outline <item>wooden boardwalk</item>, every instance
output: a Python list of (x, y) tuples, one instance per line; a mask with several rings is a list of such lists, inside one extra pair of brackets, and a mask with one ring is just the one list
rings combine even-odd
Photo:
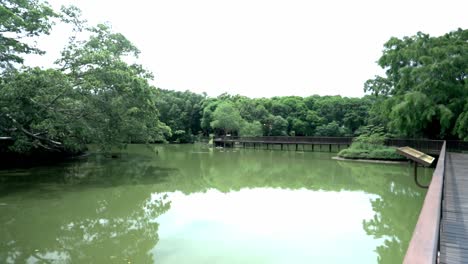
[[(214, 139), (213, 142), (216, 146), (233, 147), (236, 145), (244, 147), (249, 146), (254, 148), (263, 146), (276, 145), (280, 145), (282, 150), (283, 146), (296, 145), (296, 150), (299, 150), (298, 145), (308, 145), (313, 147), (315, 145), (319, 146), (328, 145), (330, 152), (332, 147), (332, 146), (345, 147), (349, 147), (353, 141), (353, 137), (333, 137), (289, 136), (273, 136), (247, 137), (230, 136), (226, 137), (219, 137)], [(408, 146), (428, 154), (438, 155), (443, 145), (444, 141), (440, 140), (428, 140), (424, 139), (420, 140), (414, 139), (388, 139), (384, 142), (387, 146), (400, 147)], [(447, 141), (447, 149), (450, 151), (468, 150), (468, 142), (458, 141)]]
[(442, 206), (440, 233), (440, 252), (439, 263), (443, 264), (456, 263), (468, 263), (468, 154), (452, 153), (447, 153), (446, 159), (445, 172), (444, 192)]

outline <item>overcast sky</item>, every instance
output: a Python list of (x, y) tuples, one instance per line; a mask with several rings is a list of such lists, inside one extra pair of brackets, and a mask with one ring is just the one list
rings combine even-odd
[[(384, 42), (392, 36), (399, 37), (413, 35), (419, 31), (433, 35), (440, 35), (458, 28), (468, 28), (468, 0), (394, 0), (390, 1), (368, 0), (344, 0), (324, 1), (302, 0), (238, 0), (234, 1), (216, 0), (134, 0), (130, 1), (108, 0), (50, 0), (49, 3), (58, 8), (63, 4), (73, 4), (82, 9), (84, 17), (92, 24), (110, 22), (114, 30), (122, 33), (142, 51), (139, 62), (155, 74), (154, 85), (164, 89), (189, 90), (214, 96), (225, 92), (253, 97), (267, 97), (283, 95), (295, 95), (306, 96), (314, 94), (324, 95), (363, 96), (363, 83), (374, 75), (384, 73), (375, 62), (380, 57)], [(35, 56), (28, 58), (27, 64), (48, 66), (56, 58), (67, 41), (67, 34), (58, 27), (51, 36), (38, 42), (48, 53), (42, 58)]]

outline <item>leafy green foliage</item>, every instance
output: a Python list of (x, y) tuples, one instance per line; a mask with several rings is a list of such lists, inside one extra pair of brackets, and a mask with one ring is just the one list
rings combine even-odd
[(364, 134), (355, 138), (352, 144), (349, 148), (340, 151), (337, 156), (351, 159), (368, 159), (391, 160), (402, 160), (406, 159), (401, 155), (397, 154), (395, 148), (384, 146), (386, 138), (382, 133), (377, 133), (371, 134)]
[(210, 125), (213, 120), (213, 113), (219, 105), (225, 102), (230, 102), (239, 113), (242, 119), (248, 122), (257, 121), (262, 125), (263, 131), (263, 135), (278, 136), (292, 135), (303, 136), (311, 136), (316, 135), (329, 136), (352, 135), (360, 127), (367, 124), (368, 113), (372, 103), (371, 97), (357, 98), (345, 98), (338, 96), (327, 96), (321, 97), (316, 95), (304, 98), (295, 96), (280, 97), (253, 99), (238, 95), (234, 96), (224, 94), (216, 98), (207, 98), (203, 103), (203, 109), (201, 121), (201, 128), (206, 135), (214, 131)]
[(240, 128), (243, 121), (238, 110), (229, 102), (224, 102), (219, 104), (216, 109), (213, 113), (213, 120), (210, 124), (213, 129), (218, 129), (222, 131), (226, 134), (231, 133), (229, 132), (239, 131)]
[[(147, 83), (151, 75), (139, 65), (126, 63), (124, 59), (138, 54), (139, 50), (121, 34), (114, 33), (105, 24), (89, 29), (89, 39), (81, 41), (72, 38), (69, 45), (63, 52), (60, 60), (61, 70), (43, 70), (26, 68), (22, 71), (9, 70), (4, 72), (0, 84), (0, 123), (0, 140), (14, 141), (7, 144), (8, 150), (18, 153), (29, 153), (39, 149), (57, 152), (76, 152), (83, 149), (85, 143), (97, 143), (103, 151), (109, 151), (114, 147), (124, 148), (126, 143), (163, 141), (172, 134), (170, 128), (160, 121), (156, 105), (156, 90)], [(6, 145), (1, 145), (3, 152)]]
[(239, 133), (240, 136), (262, 136), (263, 134), (262, 125), (257, 121), (251, 122), (244, 121), (241, 126)]
[(464, 110), (459, 116), (457, 119), (455, 129), (456, 132), (463, 140), (468, 141), (468, 99), (467, 102), (465, 105)]
[(466, 138), (468, 134), (468, 127), (464, 121), (468, 94), (467, 72), (468, 66), (468, 30), (459, 29), (439, 37), (433, 37), (419, 32), (415, 36), (401, 38), (391, 38), (384, 46), (383, 54), (377, 63), (386, 70), (386, 77), (378, 77), (365, 83), (365, 90), (384, 99), (379, 101), (377, 114), (381, 122), (385, 122), (396, 134), (411, 137), (448, 138)]
[(79, 91), (86, 98), (85, 102), (88, 108), (93, 110), (92, 119), (88, 119), (88, 123), (92, 124), (92, 139), (104, 149), (109, 150), (114, 146), (121, 147), (130, 142), (151, 142), (164, 140), (166, 135), (170, 135), (170, 129), (158, 120), (158, 112), (156, 108), (156, 90), (149, 86), (147, 79), (152, 76), (139, 65), (135, 64), (128, 64), (123, 60), (129, 56), (137, 56), (139, 51), (129, 40), (119, 33), (113, 33), (109, 27), (102, 24), (90, 29), (91, 35), (88, 41), (74, 41), (63, 51), (60, 63), (75, 84), (74, 89)]
[(406, 159), (402, 156), (396, 153), (395, 148), (393, 148), (389, 147), (391, 148), (377, 149), (370, 152), (368, 158), (373, 159), (393, 160), (404, 160)]
[(183, 143), (194, 142), (194, 134), (197, 134), (201, 132), (202, 104), (206, 97), (206, 95), (201, 95), (193, 93), (189, 91), (182, 92), (157, 89), (156, 103), (156, 107), (158, 110), (160, 115), (159, 120), (169, 126), (174, 133), (168, 139), (169, 141)]
[(280, 116), (272, 116), (270, 120), (269, 127), (269, 135), (276, 136), (286, 136), (287, 134), (288, 124), (287, 120)]
[(344, 136), (346, 133), (344, 129), (345, 128), (340, 127), (336, 121), (333, 121), (329, 123), (328, 124), (317, 127), (316, 131), (316, 135), (319, 136), (331, 136), (335, 137)]
[(36, 68), (21, 72), (10, 72), (3, 77), (0, 86), (0, 133), (9, 138), (14, 139), (14, 144), (9, 148), (15, 152), (30, 152), (40, 148), (51, 151), (67, 150), (73, 152), (81, 150), (90, 131), (81, 118), (88, 113), (81, 100), (81, 95), (72, 88), (72, 84), (66, 75), (56, 70), (41, 70)]
[(379, 149), (384, 148), (384, 146), (386, 138), (381, 134), (364, 134), (354, 138), (353, 143), (350, 148), (361, 149)]
[(376, 149), (372, 150), (364, 149), (358, 149), (348, 148), (350, 149), (345, 149), (340, 151), (337, 156), (350, 159), (360, 159), (383, 160), (404, 160), (404, 158), (396, 153), (394, 148), (390, 148)]
[(49, 33), (53, 24), (52, 19), (59, 16), (49, 5), (47, 2), (39, 0), (2, 0), (0, 6), (0, 70), (12, 68), (15, 63), (22, 63), (23, 59), (20, 55), (27, 54), (41, 54), (43, 52), (30, 43), (27, 39), (36, 36)]

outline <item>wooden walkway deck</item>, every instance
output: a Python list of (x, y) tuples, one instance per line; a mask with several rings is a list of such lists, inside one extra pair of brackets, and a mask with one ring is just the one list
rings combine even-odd
[(445, 171), (444, 192), (442, 206), (442, 216), (440, 230), (440, 252), (439, 263), (443, 264), (456, 263), (468, 263), (468, 154), (451, 153), (447, 153)]
[[(296, 145), (296, 150), (298, 150), (297, 145), (311, 145), (313, 150), (314, 145), (320, 146), (324, 145), (328, 145), (330, 152), (333, 145), (334, 146), (342, 146), (349, 147), (353, 141), (353, 137), (326, 137), (296, 136), (298, 137), (290, 136), (273, 136), (247, 137), (230, 136), (226, 137), (219, 137), (214, 139), (214, 144), (218, 146), (233, 147), (236, 145), (244, 147), (247, 145), (255, 147), (259, 147), (263, 145), (281, 145), (281, 150), (283, 145), (287, 146), (290, 145)], [(443, 145), (444, 141), (440, 140), (396, 139), (387, 139), (385, 143), (387, 146), (400, 147), (408, 146), (428, 154), (438, 155)], [(468, 142), (456, 141), (447, 141), (447, 149), (459, 150), (464, 149), (468, 150)]]

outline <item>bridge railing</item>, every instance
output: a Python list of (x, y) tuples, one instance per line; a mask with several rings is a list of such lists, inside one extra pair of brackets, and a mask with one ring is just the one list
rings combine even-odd
[(407, 251), (403, 263), (408, 264), (424, 264), (437, 263), (438, 248), (441, 212), (441, 207), (443, 191), (443, 187), (445, 172), (446, 142), (443, 142), (438, 161), (428, 190), (411, 240)]
[[(352, 143), (354, 137), (326, 137), (304, 136), (268, 136), (252, 137), (224, 136), (222, 137), (215, 138), (215, 141), (220, 142), (259, 143), (268, 143), (273, 144), (275, 143), (292, 144), (296, 143), (301, 144), (339, 144), (348, 145)], [(415, 139), (406, 139), (390, 138), (385, 140), (385, 144), (389, 146), (400, 147), (408, 146), (429, 154), (439, 154), (443, 144), (446, 142), (446, 147), (447, 151), (457, 152), (468, 151), (468, 141), (452, 140), (445, 141), (443, 140)]]
[(386, 145), (390, 146), (399, 147), (403, 147), (408, 146), (426, 153), (437, 154), (439, 154), (440, 151), (444, 142), (443, 140), (438, 140), (416, 139), (399, 139), (389, 138), (391, 139), (386, 139)]
[(270, 143), (282, 143), (286, 144), (291, 143), (312, 143), (335, 144), (351, 144), (353, 137), (323, 137), (301, 136), (271, 136), (251, 137), (247, 137), (230, 136), (226, 137), (221, 137), (214, 140), (227, 141), (245, 142)]
[(454, 140), (447, 140), (447, 151), (452, 152), (457, 152), (468, 151), (468, 141)]

